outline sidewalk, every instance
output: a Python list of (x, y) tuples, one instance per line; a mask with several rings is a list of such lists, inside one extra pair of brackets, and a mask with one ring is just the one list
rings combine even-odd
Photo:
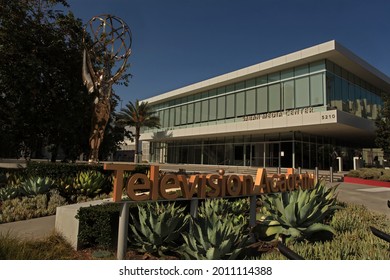
[[(387, 205), (387, 200), (390, 200), (390, 188), (378, 187), (346, 183), (340, 183), (338, 190), (338, 199), (345, 202), (365, 205), (370, 210), (382, 214), (386, 214), (390, 221), (390, 209)], [(54, 232), (55, 226), (55, 215), (46, 217), (3, 224), (0, 224), (0, 234), (4, 235), (9, 232), (12, 236), (16, 235), (22, 238), (41, 238), (49, 235)], [(332, 185), (338, 184), (336, 182)]]
[(0, 235), (5, 235), (9, 233), (10, 236), (14, 236), (19, 237), (25, 239), (29, 239), (42, 238), (48, 236), (54, 232), (55, 224), (55, 215), (50, 216), (15, 222), (0, 224)]

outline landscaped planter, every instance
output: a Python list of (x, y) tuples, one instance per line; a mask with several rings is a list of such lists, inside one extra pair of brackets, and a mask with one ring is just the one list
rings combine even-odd
[(390, 189), (390, 182), (374, 180), (363, 179), (359, 178), (353, 177), (344, 176), (344, 182), (348, 183), (361, 184), (373, 186), (382, 187), (389, 187)]

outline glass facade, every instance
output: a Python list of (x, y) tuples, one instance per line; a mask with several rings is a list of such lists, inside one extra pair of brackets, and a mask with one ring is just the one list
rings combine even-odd
[(162, 147), (155, 149), (156, 143), (151, 148), (153, 151), (151, 161), (156, 162), (178, 163), (191, 164), (226, 165), (248, 166), (271, 167), (294, 167), (327, 169), (331, 164), (333, 147), (337, 147), (338, 150), (343, 159), (344, 171), (352, 168), (352, 159), (355, 154), (355, 147), (350, 147), (345, 143), (339, 142), (332, 138), (307, 134), (299, 132), (281, 133), (230, 137), (214, 138), (209, 138), (201, 140), (186, 140), (168, 141), (164, 143), (164, 158), (161, 158), (162, 153), (159, 152)]
[(325, 60), (266, 75), (260, 77), (239, 82), (207, 91), (198, 93), (191, 96), (182, 97), (152, 106), (160, 118), (162, 126), (161, 129), (169, 129), (192, 126), (207, 125), (208, 122), (228, 122), (235, 121), (234, 119), (241, 121), (243, 116), (248, 116), (261, 113), (270, 112), (274, 112), (298, 108), (318, 106), (323, 106), (325, 93), (324, 88), (326, 77), (326, 65)]
[(381, 91), (377, 88), (367, 82), (330, 61), (326, 61), (326, 68), (327, 70), (326, 81), (327, 103), (330, 107), (350, 113), (363, 118), (375, 120), (383, 104), (381, 97)]
[[(347, 112), (356, 116), (368, 119), (375, 119), (382, 105), (381, 94), (380, 90), (327, 59), (315, 62), (253, 78), (190, 95), (152, 105), (160, 120), (162, 128), (146, 130), (150, 132), (160, 131), (233, 122), (242, 122), (245, 116), (303, 108), (312, 108), (316, 111), (324, 111), (330, 109), (335, 109)], [(158, 162), (198, 164), (276, 167), (328, 168), (330, 164), (331, 147), (337, 146), (344, 150), (343, 154), (348, 162), (353, 149), (346, 144), (326, 137), (304, 134), (294, 131), (287, 133), (253, 135), (233, 137), (197, 139), (184, 141), (172, 139), (161, 142), (154, 142), (150, 146), (151, 162)]]

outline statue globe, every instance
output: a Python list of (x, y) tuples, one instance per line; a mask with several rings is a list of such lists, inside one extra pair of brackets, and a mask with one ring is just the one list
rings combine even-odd
[(104, 132), (111, 113), (111, 105), (112, 85), (122, 78), (128, 66), (127, 61), (131, 53), (132, 36), (129, 28), (123, 20), (115, 16), (106, 14), (93, 17), (85, 26), (83, 40), (84, 45), (82, 75), (84, 84), (86, 86), (89, 93), (94, 95), (93, 111), (91, 125), (91, 132), (89, 140), (90, 148), (89, 162), (94, 163), (98, 163), (99, 148), (103, 140)]

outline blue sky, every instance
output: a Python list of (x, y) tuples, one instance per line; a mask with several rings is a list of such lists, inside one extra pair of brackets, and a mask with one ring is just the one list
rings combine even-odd
[(190, 84), (264, 61), (334, 39), (390, 77), (390, 0), (380, 0), (361, 1), (353, 0), (167, 0), (68, 0), (72, 12), (85, 23), (93, 16), (108, 13), (122, 18), (129, 26), (133, 35), (132, 55), (129, 60), (131, 66), (128, 70), (133, 76), (128, 87), (115, 85), (114, 89), (123, 100), (123, 105), (129, 101), (141, 100)]

